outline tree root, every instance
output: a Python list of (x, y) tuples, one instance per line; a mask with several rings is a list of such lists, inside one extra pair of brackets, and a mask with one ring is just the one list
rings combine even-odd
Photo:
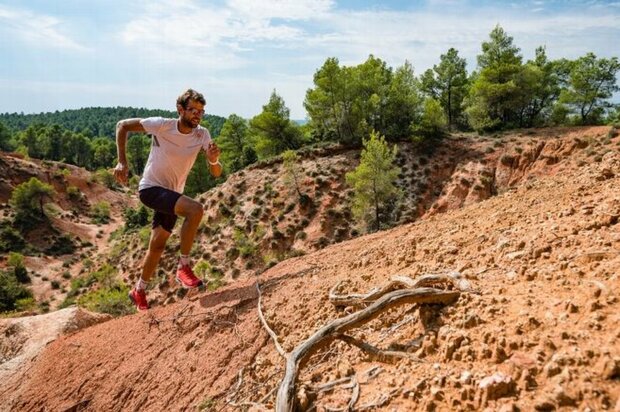
[(259, 285), (257, 281), (256, 286), (258, 293), (258, 314), (262, 324), (265, 329), (274, 342), (276, 349), (280, 355), (286, 358), (287, 354), (279, 343), (278, 338), (276, 334), (269, 326), (262, 312), (262, 294)]
[[(365, 308), (345, 317), (335, 320), (318, 330), (309, 338), (296, 347), (293, 351), (286, 355), (286, 371), (277, 393), (276, 404), (276, 412), (292, 412), (295, 407), (295, 386), (299, 365), (311, 354), (342, 336), (345, 332), (368, 322), (377, 317), (385, 310), (405, 304), (450, 304), (457, 300), (460, 292), (456, 290), (447, 291), (418, 286), (429, 284), (442, 284), (448, 282), (456, 286), (449, 276), (443, 275), (426, 275), (414, 281), (408, 278), (398, 277), (395, 282), (399, 285), (415, 286), (415, 289), (392, 290), (395, 281), (389, 283), (390, 287), (383, 287), (378, 292), (372, 291), (361, 299), (366, 304), (371, 297), (378, 299)], [(336, 295), (330, 292), (330, 301), (333, 294), (339, 302), (338, 305), (342, 305), (343, 299), (338, 299)], [(358, 298), (351, 301), (349, 296), (345, 296), (349, 302), (357, 303), (360, 299)], [(273, 332), (274, 339), (277, 343), (277, 336)]]
[(412, 360), (418, 362), (422, 362), (419, 358), (407, 352), (400, 351), (384, 350), (378, 348), (366, 342), (357, 339), (348, 335), (341, 335), (336, 337), (349, 344), (357, 347), (371, 356), (375, 360), (385, 363), (390, 363), (394, 361), (394, 358), (403, 358)]
[(448, 285), (462, 291), (472, 291), (472, 287), (467, 280), (460, 278), (460, 274), (455, 273), (449, 274), (429, 274), (421, 276), (414, 280), (408, 277), (398, 275), (393, 277), (389, 283), (379, 288), (374, 288), (366, 294), (359, 294), (337, 295), (336, 290), (341, 286), (342, 282), (337, 283), (329, 292), (329, 299), (332, 304), (336, 306), (362, 306), (377, 299), (382, 296), (394, 290), (405, 288), (412, 289), (423, 287), (431, 287)]

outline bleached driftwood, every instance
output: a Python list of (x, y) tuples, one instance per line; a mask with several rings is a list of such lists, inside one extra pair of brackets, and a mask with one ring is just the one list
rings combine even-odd
[[(349, 330), (368, 322), (380, 315), (385, 310), (405, 304), (449, 304), (454, 302), (461, 293), (457, 290), (448, 291), (425, 287), (418, 287), (414, 289), (393, 290), (386, 293), (386, 288), (381, 288), (385, 294), (365, 308), (342, 318), (335, 320), (318, 330), (309, 338), (296, 347), (293, 351), (286, 355), (286, 366), (285, 375), (279, 387), (276, 402), (276, 412), (292, 412), (295, 407), (295, 386), (299, 366), (302, 361), (317, 350), (325, 346)], [(429, 278), (416, 280), (414, 285), (429, 281)], [(375, 291), (374, 296), (378, 296)]]

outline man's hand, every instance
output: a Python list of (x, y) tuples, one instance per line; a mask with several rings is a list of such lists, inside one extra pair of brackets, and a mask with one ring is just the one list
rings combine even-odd
[(216, 163), (218, 160), (221, 152), (218, 146), (217, 146), (215, 142), (211, 141), (208, 146), (207, 151), (207, 157), (210, 163)]
[(119, 184), (126, 185), (128, 182), (128, 171), (129, 173), (128, 164), (119, 162), (114, 169), (114, 176), (116, 180)]

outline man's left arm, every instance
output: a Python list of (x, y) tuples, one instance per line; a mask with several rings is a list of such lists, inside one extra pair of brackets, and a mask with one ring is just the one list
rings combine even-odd
[(215, 142), (210, 141), (207, 148), (205, 152), (211, 175), (217, 178), (222, 174), (222, 166), (219, 160), (220, 150), (217, 146)]

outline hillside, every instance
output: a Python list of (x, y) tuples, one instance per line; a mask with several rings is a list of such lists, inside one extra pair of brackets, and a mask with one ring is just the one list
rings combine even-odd
[[(253, 277), (282, 260), (319, 250), (331, 244), (354, 238), (365, 230), (355, 225), (351, 212), (352, 190), (346, 185), (345, 174), (355, 168), (359, 161), (359, 151), (335, 146), (301, 151), (301, 191), (310, 197), (308, 204), (300, 204), (297, 194), (288, 182), (280, 159), (261, 163), (232, 175), (221, 185), (198, 197), (206, 209), (205, 218), (199, 228), (197, 244), (191, 252), (195, 262), (203, 261), (208, 265), (205, 274), (212, 282), (213, 286), (243, 278)], [(400, 143), (398, 161), (401, 171), (398, 184), (403, 192), (402, 199), (393, 207), (392, 216), (396, 225), (415, 221), (421, 217), (451, 210), (492, 197), (528, 180), (599, 160), (602, 155), (616, 146), (608, 135), (609, 127), (584, 128), (557, 128), (513, 132), (484, 137), (468, 134), (455, 134), (436, 145), (432, 151), (422, 150), (410, 143)], [(137, 232), (119, 238), (114, 248), (127, 253), (106, 257), (117, 267), (128, 282), (133, 282), (139, 273), (143, 255), (144, 241)], [(169, 285), (168, 276), (176, 265), (175, 251), (179, 242), (178, 233), (173, 233), (162, 261), (154, 289), (149, 295), (154, 304), (174, 302), (179, 292), (175, 285)]]
[[(320, 218), (338, 204), (342, 222), (349, 221), (342, 203), (346, 190), (334, 183), (333, 193), (312, 196), (324, 209), (303, 227), (308, 236), (292, 244), (306, 255), (286, 259), (265, 271), (233, 273), (237, 260), (220, 258), (231, 246), (223, 235), (216, 244), (213, 225), (224, 221), (214, 199), (235, 199), (236, 205), (250, 203), (269, 178), (275, 195), (269, 201), (290, 202), (279, 182), (279, 164), (233, 176), (225, 185), (201, 197), (210, 212), (202, 229), (200, 253), (215, 253), (230, 283), (214, 292), (193, 292), (181, 300), (138, 314), (114, 319), (62, 337), (49, 344), (20, 378), (0, 383), (2, 410), (228, 410), (272, 408), (277, 387), (286, 366), (258, 318), (256, 281), (262, 285), (262, 311), (285, 351), (290, 352), (323, 325), (360, 309), (354, 305), (333, 305), (328, 298), (332, 288), (340, 294), (365, 293), (388, 282), (396, 273), (413, 278), (428, 273), (452, 273), (469, 282), (474, 290), (460, 292), (457, 302), (445, 305), (402, 305), (348, 331), (349, 336), (406, 357), (370, 356), (342, 338), (331, 340), (302, 362), (297, 388), (302, 410), (314, 405), (319, 410), (357, 410), (574, 410), (619, 409), (620, 377), (619, 289), (620, 249), (618, 180), (620, 176), (619, 138), (601, 128), (557, 129), (479, 139), (456, 135), (429, 160), (403, 161), (403, 181), (420, 190), (413, 195), (418, 202), (401, 210), (404, 219), (422, 218), (390, 230), (342, 241), (319, 250), (313, 242), (325, 233)], [(231, 207), (227, 223), (241, 224), (250, 207)], [(274, 205), (265, 222), (295, 222), (294, 214), (278, 221)], [(356, 155), (337, 155), (354, 165)], [(316, 179), (309, 179), (307, 190), (316, 189)], [(324, 166), (318, 158), (320, 169), (338, 168), (336, 163)], [(304, 164), (310, 177), (315, 167), (309, 162)], [(318, 235), (307, 228), (322, 228)], [(127, 259), (127, 267), (138, 263)]]
[[(111, 190), (104, 185), (91, 173), (81, 168), (57, 162), (26, 159), (16, 155), (0, 152), (0, 220), (7, 221), (15, 214), (8, 202), (15, 187), (34, 177), (52, 186), (54, 190), (52, 198), (47, 200), (45, 208), (49, 220), (26, 231), (24, 238), (27, 250), (13, 249), (26, 255), (24, 263), (28, 270), (31, 281), (27, 286), (32, 290), (40, 308), (54, 310), (62, 303), (71, 287), (72, 280), (85, 275), (90, 267), (87, 263), (95, 260), (109, 249), (109, 236), (122, 222), (122, 209), (136, 204), (136, 199), (129, 197), (125, 192)], [(95, 223), (92, 217), (91, 208), (101, 202), (106, 202), (110, 207), (110, 220), (106, 223)], [(0, 268), (6, 268), (6, 255), (0, 254)]]

